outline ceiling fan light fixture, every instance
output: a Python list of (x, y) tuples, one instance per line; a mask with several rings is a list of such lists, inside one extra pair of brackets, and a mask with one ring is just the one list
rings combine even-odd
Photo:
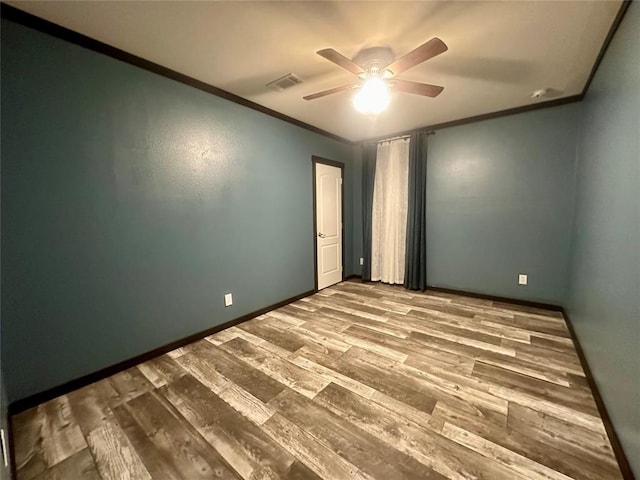
[(317, 54), (355, 75), (359, 80), (355, 83), (344, 85), (304, 96), (303, 100), (313, 100), (359, 87), (353, 98), (353, 104), (358, 111), (367, 114), (379, 114), (390, 104), (390, 88), (402, 92), (429, 97), (437, 97), (445, 87), (429, 84), (398, 79), (397, 75), (417, 65), (446, 51), (448, 47), (439, 39), (435, 37), (404, 55), (394, 60), (393, 51), (388, 47), (372, 47), (361, 50), (355, 58), (351, 60), (333, 49), (329, 48), (317, 51)]
[(390, 98), (388, 86), (384, 80), (377, 76), (372, 76), (365, 80), (354, 96), (353, 103), (357, 111), (364, 114), (378, 114), (386, 109), (390, 102)]

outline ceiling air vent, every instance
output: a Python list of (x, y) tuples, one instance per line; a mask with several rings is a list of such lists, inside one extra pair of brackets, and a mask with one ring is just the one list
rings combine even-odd
[(294, 86), (298, 84), (303, 83), (303, 79), (292, 73), (290, 73), (269, 83), (266, 86), (276, 91), (282, 91), (286, 89)]

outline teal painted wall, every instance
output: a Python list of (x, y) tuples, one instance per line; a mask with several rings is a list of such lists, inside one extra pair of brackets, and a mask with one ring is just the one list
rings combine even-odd
[[(9, 439), (8, 420), (8, 399), (5, 384), (3, 370), (4, 368), (2, 362), (2, 331), (1, 327), (2, 323), (1, 306), (1, 294), (0, 296), (0, 426), (5, 432), (5, 437), (7, 441), (12, 441)], [(4, 467), (4, 461), (0, 461), (0, 480), (8, 479), (12, 478), (10, 468)], [(0, 293), (2, 288), (1, 281), (1, 274), (0, 277)], [(1, 231), (1, 211), (0, 213), (0, 233)], [(0, 251), (1, 249), (1, 233), (0, 235)], [(1, 169), (1, 159), (0, 161), (0, 171)], [(0, 197), (1, 195), (1, 185), (0, 187)], [(1, 256), (0, 258), (0, 267), (1, 265)]]
[(362, 148), (357, 147), (354, 154), (353, 169), (353, 187), (352, 185), (353, 198), (352, 202), (353, 206), (353, 235), (352, 270), (354, 274), (361, 275), (362, 268), (359, 262), (363, 254), (363, 237), (362, 198), (362, 158), (363, 152)]
[[(8, 402), (3, 376), (0, 369), (0, 383), (1, 387), (0, 398), (0, 421), (1, 427), (5, 432), (5, 438), (7, 442), (11, 441), (8, 432)], [(10, 468), (4, 466), (3, 460), (0, 460), (0, 480), (8, 480), (12, 477)], [(9, 458), (9, 452), (7, 452), (7, 458)]]
[[(429, 138), (427, 185), (427, 278), (428, 285), (561, 305), (565, 293), (570, 240), (575, 149), (580, 111), (578, 103), (560, 107), (541, 110), (440, 130)], [(529, 274), (527, 286), (518, 286), (518, 273)]]
[[(119, 61), (3, 20), (2, 25), (2, 361), (9, 400), (15, 401), (314, 288), (311, 155), (345, 162), (345, 275), (352, 267), (352, 159), (354, 148)], [(224, 309), (223, 294), (230, 291), (234, 296), (234, 306)]]
[[(10, 442), (8, 431), (8, 399), (4, 379), (2, 357), (2, 331), (1, 327), (2, 323), (1, 294), (0, 295), (0, 427), (5, 431), (6, 439)], [(0, 480), (12, 478), (10, 468), (5, 467), (3, 461), (0, 461)], [(1, 210), (0, 208), (0, 252), (1, 250)], [(1, 274), (0, 277), (0, 293), (2, 289), (1, 280)], [(0, 160), (0, 178), (1, 176), (1, 158)], [(0, 257), (0, 271), (2, 260), (0, 255)], [(1, 181), (0, 183), (0, 198), (1, 196)]]
[(583, 102), (582, 122), (578, 146), (575, 217), (572, 239), (572, 254), (567, 302), (568, 312), (615, 427), (636, 475), (640, 475), (640, 145), (640, 6), (633, 1), (611, 44)]

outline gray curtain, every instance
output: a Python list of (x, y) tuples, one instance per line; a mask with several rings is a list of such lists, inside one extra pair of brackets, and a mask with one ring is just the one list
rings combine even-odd
[(426, 202), (427, 158), (427, 134), (423, 132), (414, 132), (411, 136), (409, 152), (409, 171), (407, 225), (406, 239), (405, 274), (404, 287), (413, 290), (425, 290), (427, 285), (426, 270), (427, 265), (426, 260)]
[(362, 281), (371, 281), (371, 264), (372, 230), (372, 212), (376, 165), (377, 143), (370, 143), (363, 146), (363, 163), (362, 186), (363, 229), (363, 254)]

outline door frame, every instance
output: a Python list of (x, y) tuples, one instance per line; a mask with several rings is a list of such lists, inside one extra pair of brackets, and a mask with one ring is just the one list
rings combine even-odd
[(342, 226), (341, 231), (341, 256), (342, 268), (341, 277), (343, 282), (345, 277), (344, 272), (345, 264), (344, 221), (344, 163), (319, 157), (314, 155), (312, 158), (312, 181), (313, 203), (313, 240), (314, 262), (314, 290), (318, 293), (318, 268), (317, 245), (317, 216), (316, 185), (316, 164), (323, 164), (341, 169), (341, 222)]

